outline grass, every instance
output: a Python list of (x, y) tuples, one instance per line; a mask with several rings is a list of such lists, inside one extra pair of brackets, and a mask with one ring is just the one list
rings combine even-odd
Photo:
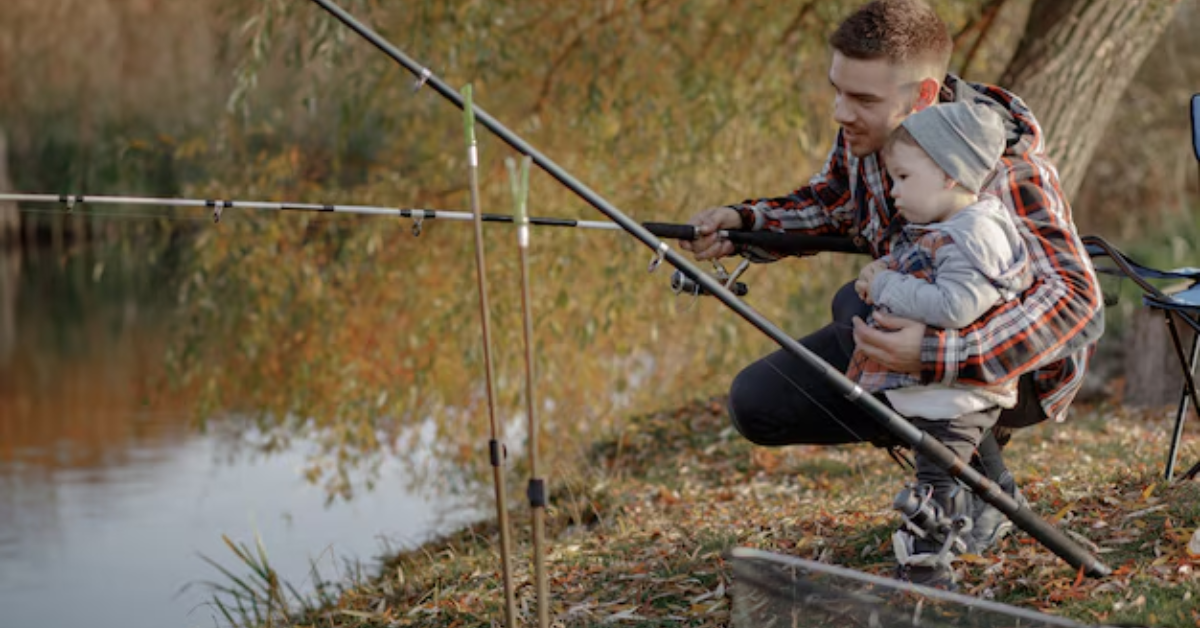
[[(726, 552), (742, 545), (836, 564), (888, 576), (894, 568), (889, 536), (897, 523), (889, 502), (906, 477), (885, 455), (866, 446), (767, 449), (751, 446), (729, 428), (721, 402), (715, 400), (630, 419), (621, 432), (593, 446), (590, 471), (557, 482), (549, 512), (548, 568), (554, 625), (721, 626), (730, 623), (732, 571)], [(1037, 512), (1096, 553), (1115, 573), (1107, 578), (1085, 578), (1024, 534), (1011, 535), (986, 556), (968, 556), (959, 565), (963, 593), (1091, 623), (1173, 626), (1200, 626), (1198, 561), (1186, 548), (1200, 521), (1200, 487), (1193, 483), (1166, 485), (1159, 476), (1170, 428), (1166, 416), (1102, 407), (1080, 408), (1071, 422), (1033, 427), (1018, 434), (1009, 450), (1009, 462)], [(346, 585), (338, 598), (303, 607), (287, 616), (287, 626), (470, 626), (503, 624), (503, 603), (495, 526), (485, 522), (386, 560), (378, 576)], [(524, 508), (514, 508), (517, 598), (521, 625), (534, 623), (536, 607)], [(232, 624), (258, 625), (252, 612), (225, 616)], [(1188, 463), (1199, 454), (1194, 446), (1185, 448), (1181, 459)]]
[(225, 581), (205, 583), (212, 594), (211, 607), (231, 626), (289, 626), (297, 616), (313, 613), (318, 607), (335, 604), (337, 586), (322, 579), (314, 562), (311, 573), (314, 581), (314, 595), (305, 595), (289, 583), (281, 579), (271, 564), (261, 539), (256, 535), (254, 549), (235, 542), (222, 534), (222, 540), (241, 564), (251, 569), (248, 575), (238, 575), (208, 556), (200, 556), (221, 574)]

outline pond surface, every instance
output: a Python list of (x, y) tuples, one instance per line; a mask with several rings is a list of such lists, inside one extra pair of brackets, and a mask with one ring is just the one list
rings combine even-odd
[(314, 563), (325, 580), (346, 572), (347, 562), (361, 561), (371, 574), (373, 558), (385, 549), (409, 546), (474, 517), (472, 510), (450, 500), (411, 492), (400, 464), (384, 464), (374, 491), (328, 505), (324, 491), (301, 478), (302, 451), (269, 456), (230, 455), (240, 447), (217, 426), (203, 434), (193, 427), (187, 400), (162, 388), (172, 278), (134, 248), (113, 254), (35, 255), (0, 251), (0, 610), (0, 623), (7, 628), (72, 626), (177, 627), (221, 625), (204, 581), (231, 584), (200, 556), (210, 557), (240, 576), (249, 572), (222, 542), (222, 535), (252, 547), (260, 536), (270, 561), (283, 578), (305, 591)]

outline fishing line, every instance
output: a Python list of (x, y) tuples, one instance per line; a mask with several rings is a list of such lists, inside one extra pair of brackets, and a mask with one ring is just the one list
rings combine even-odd
[[(803, 388), (803, 387), (777, 367), (768, 359), (763, 359), (765, 363), (796, 390), (806, 397), (810, 402), (817, 407), (836, 423), (847, 431), (854, 438), (859, 442), (870, 442), (845, 423), (838, 419), (837, 414), (820, 402)], [(892, 460), (903, 470), (916, 470), (915, 464), (909, 459), (898, 451), (896, 445), (876, 445), (885, 449)]]
[(835, 413), (817, 400), (801, 386), (777, 367), (768, 359), (765, 359), (765, 363), (796, 390), (806, 397), (813, 404), (828, 415), (835, 422), (842, 427), (860, 442), (868, 442), (848, 425), (837, 418)]

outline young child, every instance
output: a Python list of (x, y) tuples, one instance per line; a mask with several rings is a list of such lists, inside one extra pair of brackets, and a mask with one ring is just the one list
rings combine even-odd
[[(874, 308), (945, 329), (964, 328), (998, 304), (1015, 298), (1032, 283), (1027, 251), (1008, 211), (995, 196), (979, 193), (1005, 147), (1005, 129), (1000, 116), (981, 104), (957, 102), (930, 106), (907, 117), (889, 138), (882, 153), (892, 178), (891, 196), (905, 223), (888, 254), (863, 268), (854, 287), (864, 302)], [(961, 460), (968, 461), (986, 429), (994, 425), (1001, 409), (1015, 406), (1017, 378), (995, 387), (931, 384), (923, 386), (915, 374), (891, 372), (856, 350), (846, 375), (870, 393), (882, 393), (893, 408), (954, 451)], [(916, 490), (902, 492), (895, 503), (906, 521), (892, 540), (903, 578), (936, 586), (954, 586), (949, 556), (967, 550), (963, 536), (969, 529), (967, 497), (949, 474), (918, 453)], [(917, 510), (926, 506), (933, 519), (916, 515)]]

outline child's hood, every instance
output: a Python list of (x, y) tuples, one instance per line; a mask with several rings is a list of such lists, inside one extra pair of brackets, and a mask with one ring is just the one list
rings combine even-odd
[(1023, 240), (1010, 214), (997, 197), (984, 193), (978, 202), (961, 210), (947, 220), (939, 223), (923, 225), (924, 229), (944, 232), (952, 238), (960, 252), (1009, 299), (1029, 286), (1030, 277), (1028, 252)]

